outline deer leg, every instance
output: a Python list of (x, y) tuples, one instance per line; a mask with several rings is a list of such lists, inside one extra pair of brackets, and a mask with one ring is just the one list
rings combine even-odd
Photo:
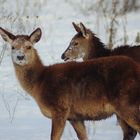
[(51, 140), (60, 140), (61, 137), (64, 129), (67, 118), (67, 115), (68, 113), (61, 112), (57, 113), (59, 112), (55, 113), (58, 115), (54, 115), (52, 118), (52, 125), (51, 136)]
[(134, 140), (137, 134), (137, 131), (135, 130), (131, 127), (123, 120), (121, 119), (117, 116), (118, 121), (123, 131), (123, 140)]
[(66, 120), (54, 119), (52, 121), (52, 127), (51, 136), (51, 140), (60, 140), (61, 137), (64, 129)]
[(84, 123), (84, 121), (76, 120), (71, 120), (70, 122), (74, 129), (75, 129), (77, 136), (79, 139), (80, 140), (88, 140), (86, 130)]
[(138, 115), (139, 114), (140, 115), (138, 112), (138, 114), (137, 114), (134, 114), (137, 115), (137, 116), (135, 116), (131, 115), (133, 116), (129, 116), (129, 118), (127, 117), (125, 121), (128, 123), (126, 124), (130, 124), (128, 125), (135, 129), (139, 134), (140, 132), (140, 116), (139, 117)]

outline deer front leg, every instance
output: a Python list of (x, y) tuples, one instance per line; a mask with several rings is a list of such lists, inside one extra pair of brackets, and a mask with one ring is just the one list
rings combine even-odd
[(70, 122), (73, 127), (75, 130), (77, 134), (77, 136), (79, 139), (80, 140), (88, 140), (86, 130), (84, 123), (84, 121), (76, 120), (71, 120)]
[(134, 140), (137, 134), (137, 131), (135, 130), (131, 127), (124, 121), (118, 117), (117, 118), (119, 123), (123, 131), (123, 140)]
[(52, 119), (52, 125), (51, 136), (51, 140), (60, 140), (61, 137), (64, 129), (67, 118), (67, 116), (68, 112), (58, 112), (60, 113), (56, 112), (55, 114), (57, 114), (53, 116)]

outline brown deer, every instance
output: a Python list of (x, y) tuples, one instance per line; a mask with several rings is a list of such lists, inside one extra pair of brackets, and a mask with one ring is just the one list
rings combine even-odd
[(76, 30), (77, 34), (75, 35), (74, 36), (70, 42), (69, 46), (68, 47), (64, 53), (62, 54), (61, 58), (65, 61), (70, 60), (74, 60), (80, 58), (82, 58), (84, 61), (96, 58), (108, 56), (123, 55), (127, 56), (132, 58), (139, 63), (140, 63), (140, 45), (138, 46), (131, 46), (127, 45), (118, 47), (112, 50), (108, 49), (101, 41), (90, 29), (86, 28), (84, 24), (83, 23), (77, 24), (76, 24), (73, 22), (74, 29)]
[(73, 60), (79, 58), (83, 58), (84, 62), (86, 60), (97, 58), (100, 57), (109, 56), (120, 55), (124, 55), (132, 58), (139, 63), (140, 63), (140, 45), (136, 46), (132, 46), (126, 45), (118, 47), (112, 50), (108, 49), (100, 40), (91, 30), (86, 28), (83, 23), (77, 24), (76, 25), (73, 21), (73, 25), (77, 33), (72, 39), (68, 47), (64, 53), (62, 54), (61, 58), (65, 60)]
[(31, 35), (14, 35), (2, 28), (0, 28), (0, 34), (4, 40), (10, 43), (12, 49), (11, 53), (13, 64), (15, 69), (16, 75), (20, 83), (24, 90), (28, 92), (36, 101), (42, 113), (47, 117), (52, 118), (52, 123), (51, 140), (60, 140), (62, 134), (67, 120), (71, 123), (77, 134), (79, 140), (88, 140), (86, 133), (84, 124), (84, 120), (98, 120), (105, 119), (115, 114), (116, 114), (120, 121), (120, 125), (123, 131), (124, 136), (123, 140), (133, 140), (138, 132), (140, 132), (140, 66), (135, 62), (129, 58), (121, 56), (109, 57), (97, 59), (93, 61), (79, 62), (72, 62), (61, 64), (57, 64), (50, 66), (44, 66), (41, 61), (39, 56), (35, 48), (33, 47), (35, 43), (39, 41), (41, 37), (41, 29), (39, 28), (34, 31)]

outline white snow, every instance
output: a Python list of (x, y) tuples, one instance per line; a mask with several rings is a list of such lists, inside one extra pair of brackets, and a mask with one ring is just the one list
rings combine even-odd
[[(72, 26), (72, 21), (79, 22), (81, 21), (87, 25), (91, 29), (96, 33), (96, 17), (93, 12), (93, 15), (84, 15), (80, 10), (76, 9), (76, 5), (74, 6), (70, 5), (66, 0), (41, 0), (40, 7), (41, 5), (41, 9), (37, 8), (32, 0), (27, 4), (31, 7), (26, 7), (24, 17), (22, 14), (24, 2), (20, 0), (16, 4), (17, 0), (6, 0), (2, 4), (7, 15), (1, 19), (2, 15), (0, 13), (0, 26), (9, 30), (16, 34), (20, 33), (27, 34), (31, 33), (36, 27), (41, 27), (43, 34), (42, 38), (39, 43), (36, 44), (35, 48), (37, 49), (40, 56), (45, 65), (48, 65), (60, 62), (63, 62), (60, 57), (63, 52), (67, 47), (71, 39), (75, 33), (75, 31)], [(50, 140), (51, 125), (51, 121), (43, 116), (34, 100), (23, 91), (18, 82), (15, 76), (13, 65), (11, 60), (10, 51), (10, 47), (8, 44), (4, 57), (0, 66), (0, 140)], [(88, 135), (90, 140), (122, 140), (122, 132), (119, 126), (120, 125), (116, 125), (116, 119), (114, 115), (113, 117), (103, 121), (93, 122), (86, 122)], [(134, 45), (134, 38), (139, 30), (140, 28), (140, 18), (139, 13), (133, 13), (128, 15), (128, 22), (127, 29), (129, 37), (129, 43)], [(76, 140), (77, 138), (75, 133), (72, 127), (67, 123), (62, 139), (65, 140)], [(13, 23), (13, 19), (6, 18), (11, 12), (14, 18), (17, 10), (21, 12), (17, 13), (22, 16), (20, 20), (16, 19)], [(100, 31), (98, 35), (104, 43), (105, 39), (104, 26), (100, 26)], [(5, 43), (0, 37), (0, 47)], [(16, 8), (15, 4), (21, 5), (20, 8)], [(119, 29), (120, 36), (123, 34), (121, 29)], [(140, 140), (140, 136), (136, 136), (136, 140)], [(40, 16), (36, 21), (35, 16)], [(30, 17), (29, 19), (26, 19), (26, 15)], [(77, 5), (79, 2), (77, 0)], [(0, 48), (1, 53), (2, 48)], [(25, 28), (22, 26), (25, 25)], [(19, 29), (24, 28), (21, 30)], [(87, 1), (90, 2), (90, 0)]]

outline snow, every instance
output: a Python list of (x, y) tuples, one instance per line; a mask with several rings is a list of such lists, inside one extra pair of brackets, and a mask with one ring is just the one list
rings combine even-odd
[[(21, 9), (15, 9), (16, 0), (11, 1), (9, 0), (3, 3), (3, 7), (7, 10), (6, 16), (1, 19), (0, 24), (1, 27), (8, 29), (14, 33), (27, 34), (31, 33), (36, 27), (41, 27), (43, 33), (42, 38), (40, 42), (36, 44), (35, 48), (37, 49), (40, 56), (44, 64), (48, 65), (60, 62), (63, 62), (60, 57), (63, 52), (67, 47), (72, 37), (76, 33), (72, 26), (72, 21), (79, 22), (81, 21), (87, 25), (91, 29), (97, 34), (96, 25), (96, 16), (92, 15), (86, 15), (82, 14), (80, 10), (73, 6), (65, 0), (47, 0), (47, 3), (45, 0), (41, 0), (40, 7), (41, 5), (41, 9), (36, 8), (32, 5), (33, 1), (28, 2), (30, 7), (26, 8), (24, 16), (21, 19), (21, 21), (16, 19), (11, 26), (11, 18), (6, 18), (10, 12), (15, 16), (16, 14), (16, 10), (20, 11), (18, 15), (22, 15), (23, 6)], [(34, 100), (23, 91), (18, 82), (15, 76), (13, 65), (11, 59), (10, 52), (11, 50), (8, 44), (4, 57), (0, 66), (0, 130), (0, 140), (39, 140), (49, 140), (51, 131), (51, 120), (44, 117), (41, 113), (37, 105)], [(116, 120), (115, 115), (107, 120), (95, 122), (86, 122), (88, 136), (90, 140), (115, 140), (122, 139), (122, 132), (119, 126), (120, 125), (116, 125)], [(134, 45), (134, 38), (139, 30), (140, 28), (140, 20), (139, 13), (133, 13), (128, 15), (128, 21), (127, 30), (130, 37), (129, 43)], [(63, 135), (62, 140), (76, 140), (77, 138), (75, 133), (73, 129), (69, 123), (67, 123)], [(98, 35), (104, 43), (106, 39), (103, 26), (102, 26)], [(0, 37), (0, 46), (4, 44), (4, 42)], [(18, 4), (26, 5), (22, 0)], [(27, 24), (23, 30), (19, 29), (26, 24)], [(140, 140), (140, 136), (136, 136), (136, 140)], [(124, 34), (120, 31), (123, 29), (119, 29), (120, 35)], [(29, 19), (25, 19), (28, 14), (30, 17)], [(35, 16), (40, 16), (36, 21)], [(34, 13), (29, 9), (33, 9)], [(79, 2), (77, 0), (77, 5)], [(74, 0), (72, 1), (74, 4)]]

